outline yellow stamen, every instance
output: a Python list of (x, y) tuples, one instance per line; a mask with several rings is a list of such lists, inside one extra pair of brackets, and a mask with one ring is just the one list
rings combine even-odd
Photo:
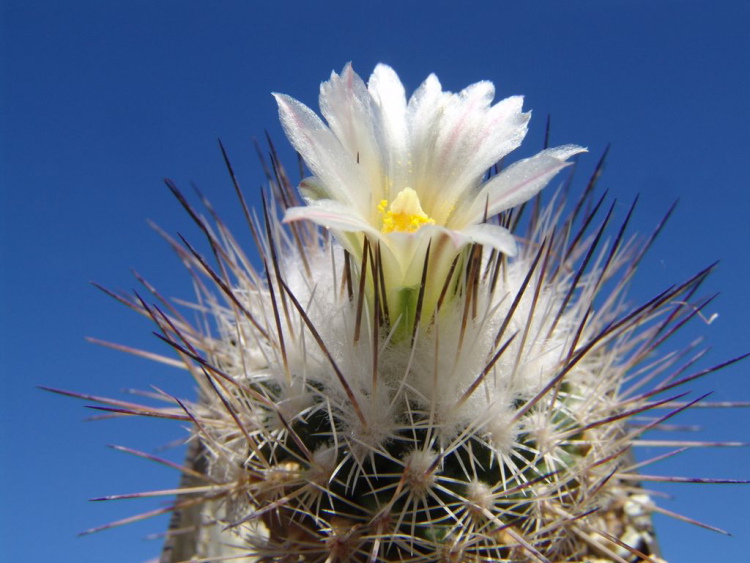
[(394, 200), (389, 205), (387, 200), (383, 200), (379, 203), (378, 208), (379, 212), (383, 214), (382, 232), (386, 234), (392, 232), (406, 232), (411, 233), (415, 232), (424, 225), (431, 224), (435, 224), (434, 219), (430, 218), (422, 209), (417, 193), (411, 188), (407, 187), (400, 191)]

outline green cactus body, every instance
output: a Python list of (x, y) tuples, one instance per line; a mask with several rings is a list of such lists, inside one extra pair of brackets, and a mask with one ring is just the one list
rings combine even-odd
[(613, 217), (593, 195), (601, 161), (579, 200), (567, 205), (568, 187), (543, 204), (536, 198), (523, 215), (520, 205), (534, 196), (583, 149), (570, 145), (554, 148), (485, 176), (485, 171), (521, 143), (528, 119), (517, 96), (492, 105), (493, 85), (479, 82), (456, 94), (443, 91), (433, 75), (407, 101), (394, 71), (380, 64), (367, 85), (348, 66), (321, 86), (321, 106), (329, 127), (297, 100), (277, 94), (283, 128), (314, 174), (299, 187), (307, 205), (302, 207), (273, 150), (271, 197), (264, 200), (263, 220), (249, 220), (262, 264), (257, 270), (224, 223), (202, 219), (173, 184), (168, 184), (208, 239), (213, 259), (202, 256), (191, 246), (170, 241), (196, 282), (198, 322), (191, 322), (178, 310), (122, 297), (133, 309), (151, 317), (199, 387), (197, 401), (170, 399), (170, 406), (131, 411), (186, 421), (192, 425), (188, 460), (161, 562), (214, 561), (321, 563), (659, 562), (650, 516), (658, 508), (643, 487), (633, 452), (643, 434), (690, 406), (677, 388), (710, 370), (686, 376), (690, 350), (655, 355), (655, 350), (708, 303), (694, 297), (709, 269), (637, 306), (627, 304), (626, 289), (653, 237), (640, 241), (624, 236), (632, 208), (611, 238), (604, 234)]
[[(222, 251), (223, 268), (238, 278), (225, 305), (210, 291), (201, 297), (214, 321), (216, 336), (183, 326), (160, 324), (177, 349), (189, 340), (193, 352), (183, 355), (202, 388), (200, 402), (184, 407), (197, 422), (192, 440), (200, 444), (207, 476), (222, 492), (200, 506), (203, 531), (180, 540), (195, 543), (195, 557), (230, 556), (242, 561), (585, 561), (656, 560), (649, 519), (651, 500), (632, 479), (631, 442), (644, 431), (627, 426), (631, 415), (659, 408), (659, 399), (650, 393), (628, 392), (629, 374), (653, 354), (649, 343), (689, 311), (675, 312), (674, 301), (695, 288), (702, 275), (641, 308), (624, 309), (618, 294), (631, 274), (637, 247), (619, 240), (597, 251), (595, 237), (556, 237), (548, 219), (559, 211), (559, 200), (528, 225), (527, 243), (513, 259), (472, 246), (458, 254), (449, 279), (424, 281), (446, 288), (438, 310), (429, 320), (416, 313), (420, 290), (410, 292), (416, 323), (399, 332), (376, 305), (373, 290), (380, 293), (378, 269), (344, 257), (345, 250), (310, 226), (297, 225), (291, 234), (271, 216), (262, 245), (269, 274), (245, 269), (249, 262), (232, 243)], [(572, 216), (553, 224), (564, 232), (575, 232)], [(606, 280), (615, 280), (616, 294), (597, 295)], [(599, 266), (581, 269), (590, 254)], [(625, 505), (646, 518), (629, 517)], [(592, 305), (604, 297), (603, 309)]]

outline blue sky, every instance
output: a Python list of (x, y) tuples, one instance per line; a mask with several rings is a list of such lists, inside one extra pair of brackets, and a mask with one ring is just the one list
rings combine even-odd
[[(90, 336), (163, 351), (149, 324), (98, 292), (88, 281), (126, 290), (136, 287), (130, 268), (146, 276), (167, 296), (190, 298), (192, 291), (178, 261), (146, 223), (151, 218), (168, 232), (199, 236), (161, 181), (168, 176), (185, 188), (195, 182), (236, 230), (244, 228), (216, 142), (220, 136), (252, 201), (264, 180), (251, 141), (268, 131), (291, 168), (294, 163), (278, 123), (271, 91), (287, 92), (314, 107), (319, 83), (350, 60), (364, 76), (380, 61), (393, 65), (411, 91), (432, 71), (453, 91), (484, 78), (495, 82), (499, 97), (523, 93), (533, 114), (531, 132), (519, 156), (539, 150), (546, 116), (552, 114), (552, 144), (575, 143), (590, 147), (580, 166), (589, 173), (607, 142), (613, 145), (602, 185), (620, 202), (619, 213), (640, 193), (635, 230), (649, 231), (676, 198), (680, 200), (675, 216), (634, 282), (633, 300), (641, 300), (718, 259), (722, 261), (705, 292), (721, 291), (711, 310), (721, 316), (709, 326), (698, 322), (686, 331), (685, 341), (704, 334), (712, 348), (710, 359), (717, 363), (750, 350), (750, 255), (749, 96), (750, 4), (744, 1), (474, 2), (352, 2), (36, 1), (4, 0), (0, 9), (0, 221), (1, 283), (0, 370), (4, 389), (0, 423), (0, 552), (13, 561), (141, 562), (157, 554), (161, 543), (142, 539), (165, 528), (164, 518), (78, 539), (76, 532), (159, 505), (147, 502), (91, 503), (89, 497), (174, 486), (175, 472), (104, 447), (119, 444), (152, 452), (184, 434), (179, 426), (155, 421), (117, 420), (83, 422), (91, 414), (81, 402), (38, 391), (38, 384), (110, 396), (155, 385), (176, 394), (191, 394), (183, 373), (86, 343)], [(730, 538), (658, 517), (660, 542), (669, 561), (743, 560), (750, 551), (750, 486), (662, 486), (675, 496), (665, 506), (733, 532)], [(714, 449), (684, 455), (654, 468), (666, 474), (750, 478), (748, 449)], [(703, 411), (685, 414), (680, 423), (705, 425), (704, 438), (750, 441), (749, 410)], [(714, 390), (713, 400), (750, 400), (750, 363), (744, 362), (696, 384), (696, 392)]]

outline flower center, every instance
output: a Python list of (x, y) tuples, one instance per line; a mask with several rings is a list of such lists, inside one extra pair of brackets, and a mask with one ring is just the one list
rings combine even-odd
[(387, 200), (382, 200), (378, 206), (379, 212), (383, 214), (382, 232), (387, 234), (393, 232), (406, 232), (411, 233), (415, 232), (424, 225), (429, 224), (435, 224), (435, 220), (429, 217), (422, 209), (417, 193), (411, 188), (407, 187), (400, 191), (394, 200), (389, 204)]

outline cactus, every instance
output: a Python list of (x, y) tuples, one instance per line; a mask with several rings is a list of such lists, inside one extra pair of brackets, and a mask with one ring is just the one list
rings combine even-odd
[[(198, 323), (154, 293), (155, 305), (137, 296), (115, 295), (138, 312), (150, 316), (199, 388), (193, 401), (164, 395), (168, 407), (111, 404), (104, 409), (187, 421), (193, 429), (182, 485), (174, 503), (164, 510), (175, 512), (161, 561), (350, 562), (660, 561), (650, 515), (661, 510), (642, 484), (659, 478), (638, 473), (653, 460), (637, 461), (633, 452), (644, 434), (703, 399), (687, 400), (681, 386), (724, 365), (690, 374), (695, 348), (655, 354), (683, 324), (699, 316), (710, 300), (695, 297), (710, 268), (638, 305), (628, 304), (626, 288), (663, 223), (646, 239), (625, 235), (634, 204), (618, 228), (595, 189), (603, 158), (581, 196), (569, 205), (569, 188), (559, 190), (545, 205), (535, 196), (580, 148), (572, 146), (550, 149), (502, 170), (492, 165), (522, 141), (528, 119), (514, 97), (491, 106), (492, 88), (481, 82), (456, 95), (442, 91), (431, 76), (409, 101), (400, 104), (396, 74), (381, 65), (366, 86), (348, 66), (320, 88), (327, 128), (307, 107), (286, 96), (277, 96), (285, 131), (314, 174), (299, 188), (307, 205), (302, 205), (275, 152), (261, 219), (254, 216), (237, 189), (261, 258), (258, 268), (208, 204), (211, 220), (205, 219), (171, 182), (167, 183), (209, 241), (212, 259), (165, 234), (196, 283)], [(398, 107), (407, 120), (407, 147), (394, 157)], [(371, 184), (347, 195), (350, 179)]]

